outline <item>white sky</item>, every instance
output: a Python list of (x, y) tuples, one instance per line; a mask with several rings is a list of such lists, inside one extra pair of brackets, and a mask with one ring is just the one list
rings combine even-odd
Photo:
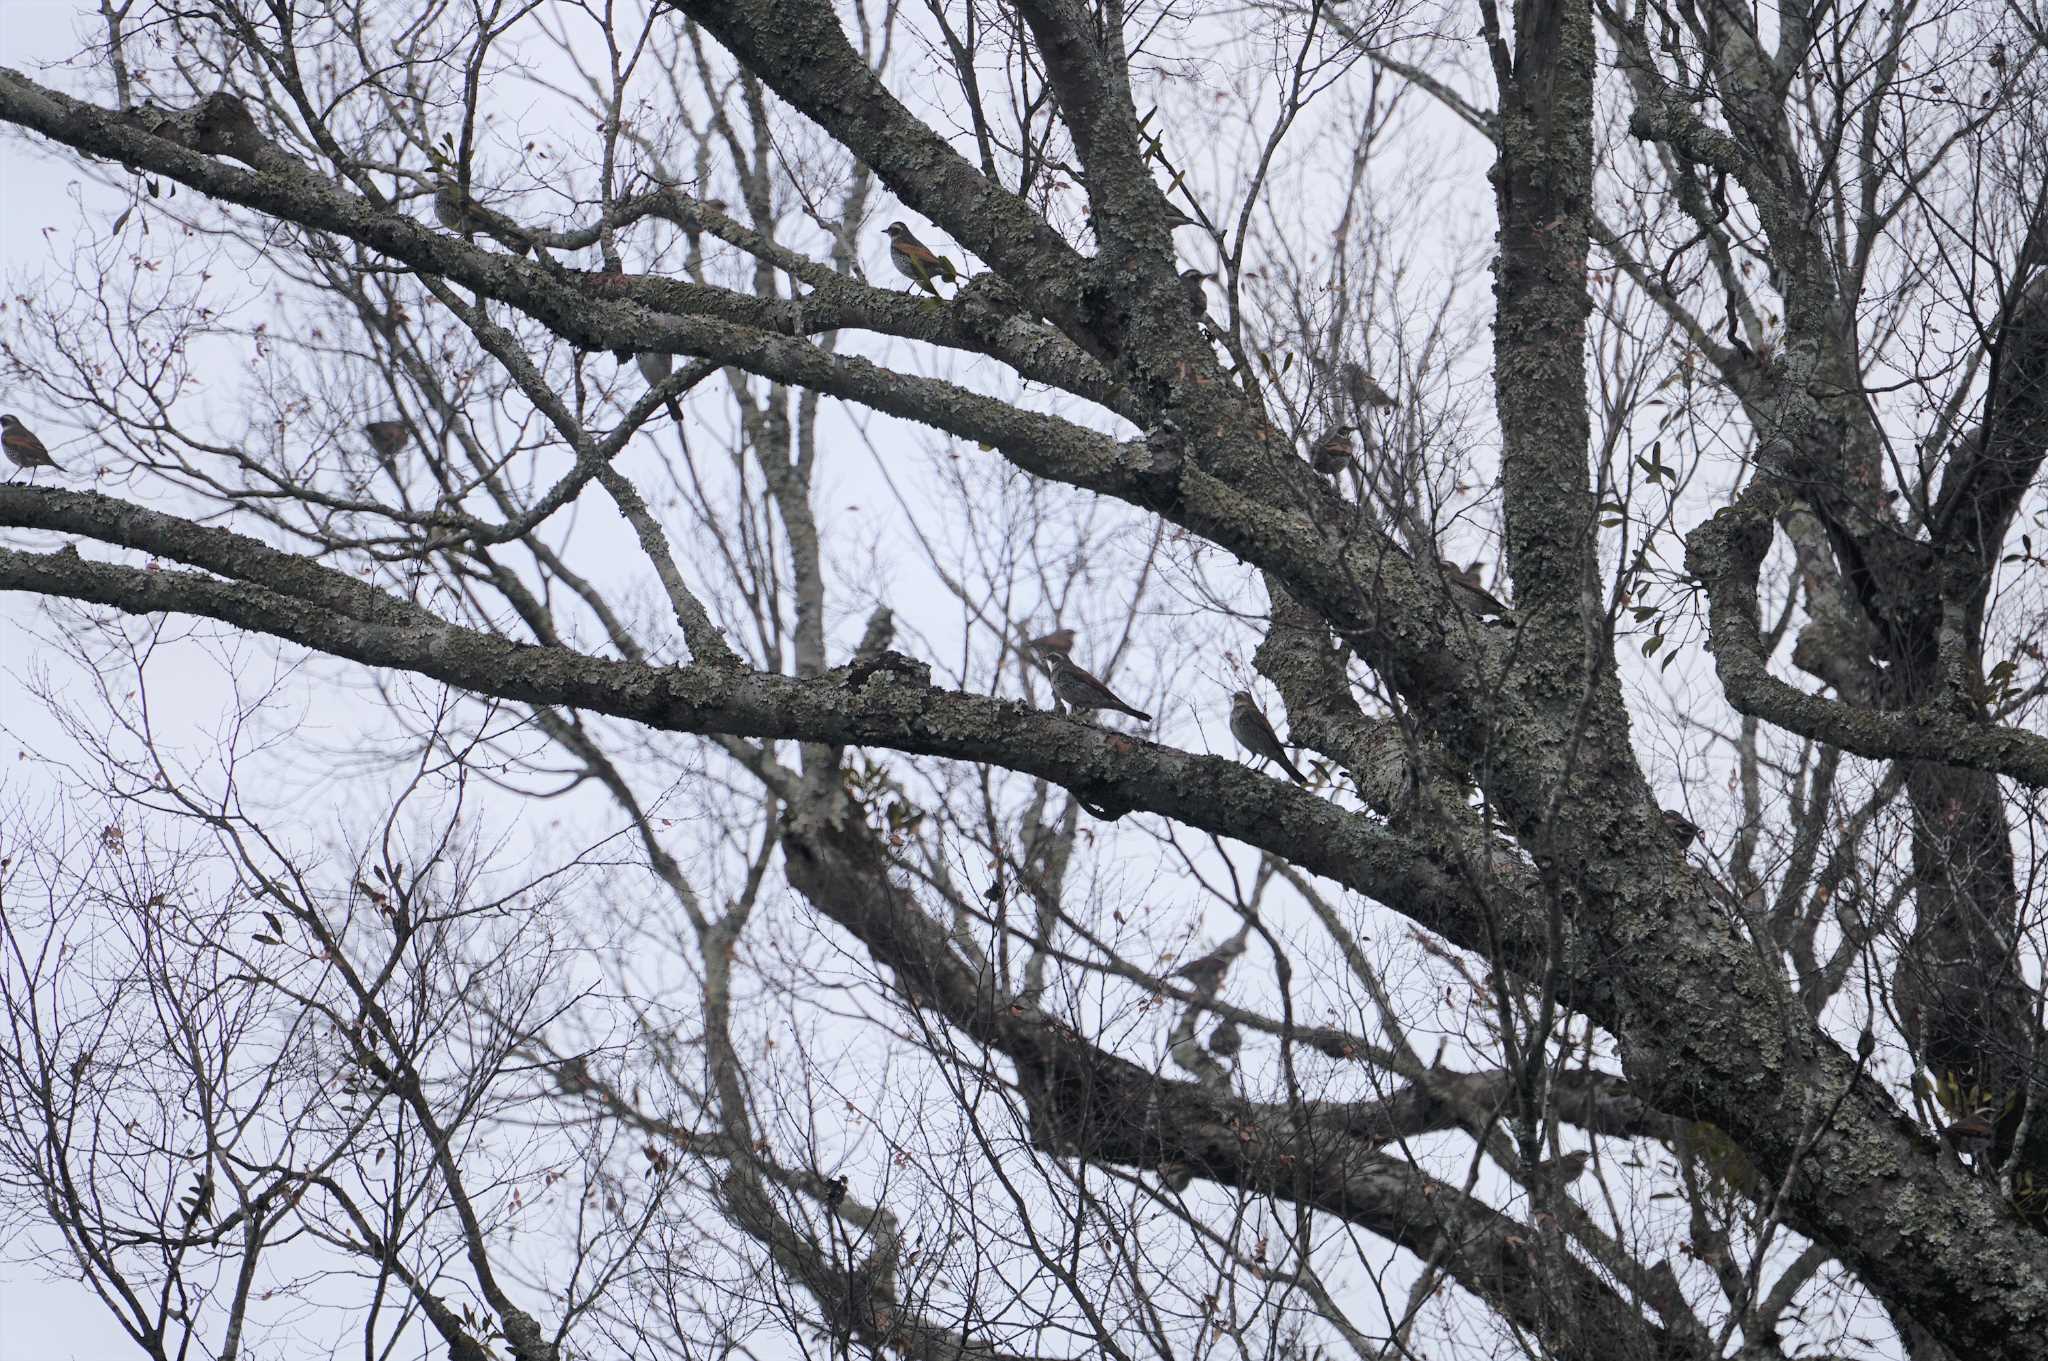
[[(64, 157), (30, 150), (21, 136), (0, 137), (0, 186), (9, 210), (0, 216), (0, 253), (10, 285), (66, 259), (82, 196), (90, 202), (98, 192)], [(125, 1355), (133, 1350), (99, 1303), (24, 1266), (0, 1263), (0, 1361), (92, 1361)], [(63, 741), (22, 686), (39, 661), (36, 635), (45, 628), (33, 603), (12, 596), (0, 602), (0, 728), (17, 748), (60, 757)], [(60, 75), (38, 69), (40, 63), (69, 57), (92, 22), (89, 12), (55, 0), (7, 0), (5, 29), (0, 31), (0, 60), (63, 87), (72, 84)], [(211, 720), (209, 662), (170, 657), (157, 677), (158, 692), (170, 703), (188, 702), (184, 717), (202, 727)], [(1215, 694), (1190, 696), (1173, 739), (1189, 745), (1231, 749), (1221, 726), (1223, 698), (1230, 689), (1219, 675), (1194, 677)], [(875, 481), (859, 474), (861, 455), (848, 454), (834, 475), (844, 491), (836, 506), (820, 495), (821, 519), (856, 503), (877, 517), (894, 515)], [(913, 619), (932, 629), (942, 655), (957, 655), (957, 639), (943, 636), (952, 613), (932, 591), (914, 585), (907, 576), (894, 584), (899, 612), (922, 597), (935, 607)], [(72, 443), (59, 426), (41, 421), (9, 394), (6, 408), (31, 419), (60, 462), (75, 470), (90, 465), (91, 446)], [(1638, 668), (1645, 687), (1668, 682), (1673, 704), (1698, 702), (1701, 684), (1683, 665), (1669, 674)], [(1642, 746), (1654, 778), (1668, 779), (1672, 773), (1645, 736)], [(898, 553), (907, 574), (923, 572), (913, 559)], [(879, 245), (867, 257), (871, 272), (881, 269)], [(876, 428), (877, 441), (899, 438), (902, 432)], [(15, 752), (0, 749), (0, 760), (15, 764)], [(877, 221), (890, 220), (885, 197)], [(177, 694), (181, 677), (194, 693)], [(1406, 1285), (1398, 1276), (1389, 1286), (1397, 1292)]]
[[(100, 1303), (82, 1288), (52, 1282), (28, 1265), (0, 1260), (0, 1361), (98, 1361), (133, 1354), (135, 1349)], [(0, 139), (0, 252), (0, 269), (8, 286), (45, 267), (53, 248), (65, 241), (75, 220), (75, 197), (90, 188), (57, 157), (32, 150), (13, 130)], [(23, 693), (20, 679), (38, 649), (26, 627), (32, 607), (18, 596), (0, 602), (0, 724), (4, 724), (0, 760), (18, 768), (17, 750), (30, 743), (55, 743), (59, 737), (39, 718), (40, 704)], [(79, 10), (54, 0), (6, 0), (0, 31), (0, 62), (46, 80), (56, 78), (38, 69), (41, 63), (67, 58), (78, 46)], [(66, 451), (54, 438), (46, 440), (60, 463), (67, 462)], [(0, 405), (20, 416), (12, 393), (0, 395)], [(13, 326), (12, 319), (0, 317), (0, 325)]]

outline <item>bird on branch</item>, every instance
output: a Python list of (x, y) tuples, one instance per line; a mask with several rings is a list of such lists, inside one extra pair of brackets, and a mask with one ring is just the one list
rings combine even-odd
[(1397, 405), (1397, 399), (1387, 392), (1363, 366), (1353, 361), (1346, 361), (1341, 370), (1346, 394), (1352, 403), (1359, 408), (1391, 408)]
[(1249, 692), (1241, 690), (1234, 694), (1229, 721), (1230, 731), (1240, 744), (1255, 755), (1278, 764), (1293, 781), (1304, 786), (1309, 782), (1288, 755), (1277, 734)]
[(1485, 588), (1477, 561), (1462, 569), (1441, 558), (1439, 564), (1454, 601), (1466, 612), (1479, 617), (1493, 617), (1504, 627), (1515, 628), (1510, 609)]
[[(664, 352), (640, 352), (635, 355), (635, 363), (643, 379), (652, 387), (657, 387), (672, 375), (674, 363), (674, 355)], [(674, 422), (679, 425), (683, 423), (684, 419), (679, 403), (675, 397), (666, 398), (666, 407)]]
[(1050, 678), (1053, 694), (1070, 709), (1079, 712), (1109, 710), (1125, 713), (1144, 722), (1151, 722), (1152, 716), (1122, 700), (1100, 680), (1074, 662), (1064, 651), (1049, 650), (1040, 654)]
[(18, 468), (28, 470), (32, 476), (36, 469), (46, 467), (61, 470), (38, 437), (34, 434), (13, 415), (0, 415), (0, 443), (4, 443), (4, 450), (8, 460)]
[(960, 278), (952, 262), (924, 245), (903, 222), (898, 221), (889, 225), (885, 230), (890, 239), (890, 259), (897, 271), (936, 298), (943, 298), (935, 284), (939, 281), (956, 284)]
[(1310, 446), (1309, 458), (1314, 471), (1325, 476), (1335, 476), (1354, 463), (1355, 445), (1351, 434), (1358, 428), (1346, 423), (1331, 428)]
[(469, 236), (480, 234), (490, 236), (516, 255), (523, 257), (534, 249), (533, 244), (517, 226), (503, 216), (481, 206), (455, 182), (443, 180), (436, 190), (433, 201), (436, 220), (443, 228)]
[(1205, 998), (1213, 997), (1219, 989), (1227, 972), (1234, 960), (1244, 953), (1250, 929), (1248, 925), (1213, 950), (1173, 970), (1169, 976), (1186, 980), (1195, 991)]

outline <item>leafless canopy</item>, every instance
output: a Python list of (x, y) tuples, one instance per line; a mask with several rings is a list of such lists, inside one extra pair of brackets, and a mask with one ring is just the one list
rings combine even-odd
[(8, 681), (17, 761), (0, 792), (0, 1224), (11, 1273), (69, 1282), (149, 1356), (1118, 1358), (2048, 1356), (2048, 1082), (2043, 1005), (2048, 569), (2048, 12), (2035, 0), (1756, 9), (1718, 0), (1161, 4), (132, 0), (101, 5), (76, 64), (0, 74), (9, 151), (82, 186), (75, 200), (9, 204), (47, 252), (10, 266), (5, 404), (55, 457), (0, 486), (9, 638), (37, 640)]

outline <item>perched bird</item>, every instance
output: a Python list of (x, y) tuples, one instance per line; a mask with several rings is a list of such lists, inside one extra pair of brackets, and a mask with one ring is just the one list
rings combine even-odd
[(1994, 1111), (1990, 1108), (1982, 1108), (1948, 1126), (1941, 1132), (1955, 1147), (1959, 1154), (1979, 1159), (1990, 1151), (1995, 1133)]
[(1144, 722), (1151, 722), (1152, 716), (1120, 699), (1102, 682), (1077, 664), (1064, 651), (1048, 650), (1040, 655), (1048, 672), (1054, 695), (1073, 711), (1113, 710), (1128, 714)]
[(1346, 423), (1331, 428), (1310, 446), (1309, 457), (1312, 466), (1316, 472), (1325, 476), (1334, 476), (1353, 464), (1355, 449), (1352, 433), (1358, 428)]
[(433, 199), (433, 203), (436, 220), (443, 228), (453, 231), (468, 231), (482, 226), (467, 209), (468, 203), (461, 189), (455, 183), (443, 182), (436, 189)]
[(1206, 320), (1208, 310), (1205, 284), (1215, 276), (1199, 270), (1191, 268), (1181, 272), (1178, 276), (1184, 296), (1191, 311), (1199, 318)]
[(409, 428), (403, 420), (368, 421), (363, 427), (363, 431), (373, 450), (384, 462), (389, 463), (402, 451), (409, 439)]
[(1552, 1159), (1542, 1161), (1530, 1168), (1527, 1174), (1529, 1180), (1544, 1182), (1561, 1189), (1577, 1181), (1583, 1174), (1590, 1159), (1590, 1150), (1577, 1150)]
[(41, 441), (14, 416), (0, 414), (0, 443), (4, 443), (4, 448), (7, 459), (17, 467), (31, 471), (42, 467), (59, 468)]
[(1235, 1023), (1226, 1018), (1215, 1027), (1208, 1040), (1208, 1047), (1211, 1053), (1221, 1058), (1230, 1059), (1238, 1055), (1242, 1047), (1242, 1033)]
[(486, 234), (516, 254), (523, 256), (533, 249), (532, 243), (507, 220), (482, 207), (455, 182), (444, 180), (436, 189), (433, 202), (436, 220), (443, 228), (467, 235)]
[(1701, 835), (1701, 829), (1681, 813), (1672, 809), (1664, 809), (1661, 813), (1661, 820), (1667, 832), (1681, 849), (1687, 847)]
[(885, 229), (891, 241), (890, 259), (897, 271), (937, 298), (942, 297), (936, 286), (936, 281), (958, 283), (958, 272), (948, 258), (939, 255), (921, 243), (904, 223), (897, 221)]
[(1448, 561), (1440, 559), (1440, 566), (1455, 602), (1465, 611), (1476, 616), (1494, 616), (1506, 627), (1514, 628), (1510, 609), (1486, 589), (1476, 561), (1462, 570)]
[(1250, 692), (1240, 690), (1233, 695), (1229, 724), (1230, 731), (1240, 744), (1255, 755), (1278, 764), (1296, 784), (1307, 785), (1306, 778), (1290, 758), (1272, 726), (1260, 710)]
[(1249, 932), (1248, 926), (1211, 951), (1173, 970), (1169, 977), (1184, 979), (1198, 992), (1206, 996), (1213, 996), (1220, 986), (1230, 966), (1244, 951)]
[(1168, 1160), (1160, 1163), (1157, 1169), (1158, 1176), (1167, 1190), (1178, 1193), (1186, 1190), (1192, 1181), (1191, 1170), (1185, 1162), (1178, 1160)]
[[(1164, 209), (1165, 224), (1169, 232), (1188, 227), (1200, 225), (1197, 221), (1175, 205), (1168, 203)], [(1090, 233), (1100, 239), (1100, 232), (1092, 208), (1084, 216), (1085, 225)]]
[[(672, 375), (675, 356), (665, 352), (640, 352), (635, 355), (635, 363), (643, 379), (652, 387), (657, 386)], [(684, 418), (677, 398), (671, 397), (666, 402), (667, 409), (674, 422), (681, 424)]]
[(1041, 636), (1028, 640), (1027, 647), (1038, 653), (1052, 652), (1070, 653), (1076, 638), (1075, 631), (1069, 627), (1062, 627)]
[(1354, 405), (1361, 407), (1391, 408), (1397, 405), (1397, 400), (1376, 382), (1363, 366), (1355, 362), (1346, 361), (1341, 370), (1346, 394)]

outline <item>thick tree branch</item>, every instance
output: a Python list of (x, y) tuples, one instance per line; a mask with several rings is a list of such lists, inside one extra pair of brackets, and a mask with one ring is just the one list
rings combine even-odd
[(224, 530), (197, 525), (102, 497), (8, 485), (0, 490), (0, 523), (63, 530), (206, 568), (213, 576), (89, 562), (69, 548), (45, 556), (0, 549), (0, 587), (114, 606), (130, 613), (179, 612), (204, 616), (363, 664), (413, 671), (482, 695), (597, 711), (667, 730), (887, 747), (1005, 766), (1058, 781), (1096, 807), (1156, 812), (1266, 848), (1387, 902), (1418, 908), (1430, 929), (1471, 942), (1479, 940), (1462, 891), (1397, 838), (1334, 805), (1219, 757), (1194, 756), (1006, 701), (930, 689), (919, 672), (908, 681), (889, 667), (860, 664), (811, 682), (714, 666), (665, 668), (522, 644), (457, 626), (330, 569)]
[(1994, 727), (1955, 712), (1928, 708), (1902, 713), (1888, 713), (1804, 693), (1770, 674), (1757, 599), (1760, 566), (1771, 544), (1778, 498), (1764, 490), (1755, 490), (1692, 531), (1687, 542), (1687, 569), (1708, 591), (1710, 647), (1726, 697), (1739, 711), (1864, 756), (1925, 761), (1990, 771), (2035, 787), (2048, 786), (2048, 739), (2016, 729)]
[[(1457, 1102), (1424, 1098), (1400, 1108), (1313, 1108), (1305, 1121), (1290, 1105), (1261, 1106), (1204, 1083), (1168, 1080), (1102, 1049), (1034, 1006), (1005, 1006), (950, 946), (946, 931), (895, 885), (871, 835), (844, 813), (793, 813), (783, 834), (792, 884), (825, 914), (860, 939), (877, 961), (890, 967), (916, 1004), (936, 1011), (965, 1033), (1010, 1057), (1032, 1117), (1034, 1143), (1056, 1155), (1144, 1168), (1176, 1163), (1214, 1182), (1304, 1205), (1362, 1226), (1442, 1266), (1468, 1289), (1543, 1337), (1558, 1356), (1611, 1358), (1614, 1337), (1649, 1333), (1655, 1355), (1706, 1357), (1646, 1322), (1597, 1275), (1569, 1255), (1548, 1250), (1538, 1234), (1407, 1162), (1370, 1151), (1360, 1137), (1399, 1138), (1406, 1127), (1457, 1120)], [(1483, 1094), (1468, 1084), (1458, 1089), (1467, 1098)]]
[(662, 277), (575, 273), (476, 247), (449, 233), (435, 231), (388, 206), (352, 194), (266, 143), (255, 172), (229, 166), (180, 140), (156, 134), (142, 120), (79, 101), (0, 67), (0, 117), (83, 152), (171, 178), (217, 200), (346, 237), (429, 274), (441, 276), (521, 309), (589, 350), (676, 352), (744, 365), (746, 345), (728, 331), (722, 343), (676, 319), (720, 322), (771, 336), (796, 337), (855, 327), (996, 357), (1030, 381), (1046, 383), (1095, 401), (1137, 422), (1143, 413), (1099, 365), (1057, 334), (1013, 310), (981, 298), (971, 305), (936, 309), (915, 298), (863, 284), (818, 266), (806, 273), (816, 290), (802, 299), (781, 300)]
[(670, 0), (670, 7), (700, 23), (752, 73), (863, 161), (903, 202), (940, 225), (1022, 291), (1033, 308), (1061, 323), (1078, 342), (1086, 335), (1069, 328), (1079, 300), (1081, 261), (1076, 251), (1024, 203), (985, 176), (891, 94), (848, 40), (831, 6), (811, 0)]

